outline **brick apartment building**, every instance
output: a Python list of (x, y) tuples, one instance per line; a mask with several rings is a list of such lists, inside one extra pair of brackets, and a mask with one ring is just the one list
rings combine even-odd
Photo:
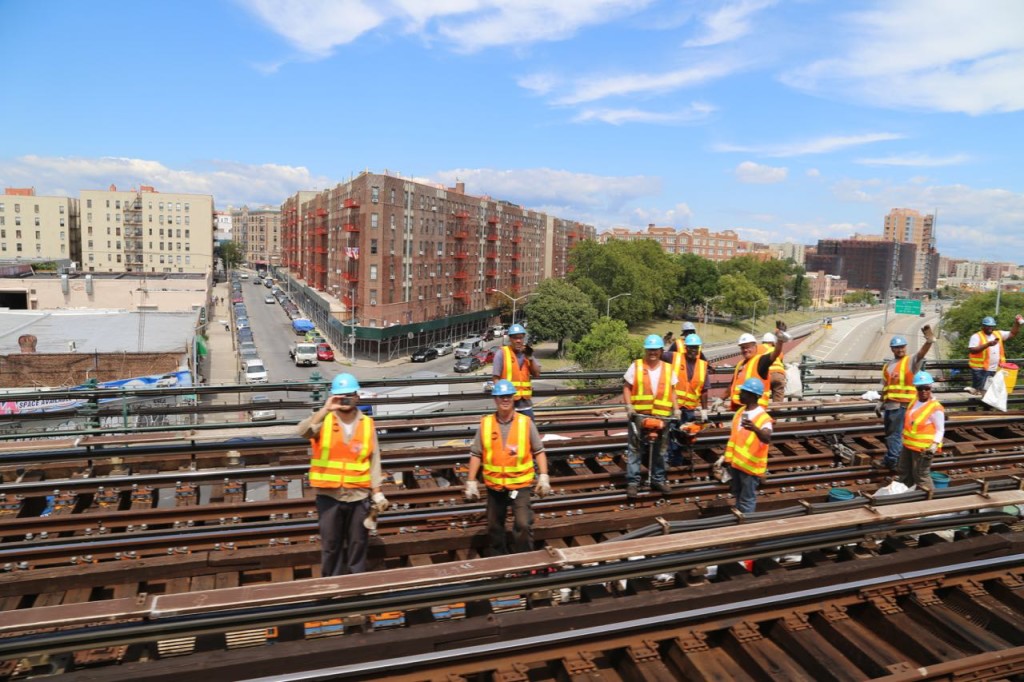
[(632, 231), (627, 228), (613, 228), (600, 234), (597, 239), (603, 244), (613, 239), (628, 241), (651, 240), (656, 241), (666, 253), (673, 254), (692, 253), (714, 261), (724, 261), (740, 256), (748, 255), (765, 260), (774, 258), (775, 254), (768, 245), (751, 243), (740, 239), (737, 233), (731, 230), (713, 232), (706, 228), (694, 228), (690, 230), (661, 227), (650, 224), (644, 231)]
[(251, 208), (244, 206), (239, 209), (231, 209), (230, 214), (230, 224), (233, 237), (240, 245), (244, 258), (249, 265), (254, 267), (279, 265), (281, 261), (281, 210), (276, 207)]
[(856, 290), (877, 290), (884, 299), (891, 288), (906, 296), (912, 289), (917, 250), (915, 244), (884, 241), (846, 240), (819, 240), (813, 252), (807, 251), (805, 258), (805, 268), (807, 272), (822, 272), (845, 280), (848, 288)]

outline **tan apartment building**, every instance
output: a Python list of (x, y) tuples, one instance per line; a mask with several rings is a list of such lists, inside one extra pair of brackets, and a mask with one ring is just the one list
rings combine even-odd
[(112, 184), (107, 190), (83, 190), (80, 194), (82, 270), (87, 272), (207, 273), (213, 270), (214, 201), (211, 195), (160, 192), (150, 186), (142, 186), (138, 189), (120, 190)]
[(596, 236), (593, 226), (554, 217), (501, 200), (466, 194), (463, 182), (453, 187), (416, 182), (395, 175), (364, 172), (350, 181), (321, 192), (302, 192), (283, 202), (281, 227), (282, 265), (331, 303), (331, 316), (346, 322), (356, 320), (356, 326), (382, 329), (413, 325), (407, 333), (419, 334), (428, 322), (488, 320), (507, 298), (519, 298), (534, 290), (544, 278), (565, 276), (569, 251), (576, 242)]
[(36, 196), (34, 188), (6, 188), (0, 199), (0, 259), (51, 260), (68, 260), (78, 263), (81, 259), (79, 227), (78, 200), (70, 197), (50, 196)]
[(823, 271), (807, 272), (807, 278), (813, 307), (839, 306), (843, 303), (843, 299), (847, 291), (847, 281), (838, 276), (827, 274)]
[(751, 250), (748, 244), (739, 239), (737, 233), (731, 230), (713, 232), (706, 228), (683, 229), (677, 230), (670, 227), (660, 227), (650, 224), (645, 231), (632, 231), (627, 228), (613, 228), (600, 234), (598, 238), (602, 244), (612, 239), (631, 241), (650, 239), (657, 242), (666, 253), (674, 254), (681, 253), (691, 253), (716, 261), (728, 260), (739, 255), (749, 255)]
[(912, 243), (917, 246), (913, 283), (913, 291), (926, 291), (935, 289), (938, 272), (938, 254), (935, 247), (936, 241), (933, 214), (923, 215), (916, 210), (903, 208), (894, 208), (884, 218), (883, 240), (893, 242)]
[(281, 264), (281, 209), (274, 207), (251, 208), (244, 206), (240, 209), (233, 209), (230, 213), (233, 238), (241, 247), (246, 262), (251, 266), (276, 266)]

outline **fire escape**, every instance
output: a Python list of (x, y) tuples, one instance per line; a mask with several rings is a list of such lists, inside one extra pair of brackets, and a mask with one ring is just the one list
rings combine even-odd
[(309, 282), (315, 290), (324, 291), (327, 287), (327, 259), (328, 223), (329, 211), (321, 205), (313, 210), (310, 256), (311, 270), (312, 277)]
[(282, 263), (285, 268), (294, 272), (298, 271), (301, 261), (299, 256), (297, 235), (298, 231), (298, 215), (297, 208), (293, 205), (289, 205), (281, 217), (281, 235)]
[(133, 199), (124, 201), (124, 245), (123, 249), (125, 268), (126, 272), (137, 272), (145, 270), (144, 262), (142, 234), (143, 230), (142, 205), (141, 190)]
[(342, 223), (343, 237), (341, 247), (344, 251), (344, 266), (342, 274), (342, 287), (345, 292), (341, 298), (347, 309), (349, 319), (355, 321), (358, 304), (357, 288), (359, 280), (359, 222), (360, 218), (358, 201), (353, 198), (347, 198), (342, 201)]
[(470, 274), (467, 267), (467, 261), (469, 257), (468, 243), (469, 231), (468, 221), (469, 213), (465, 211), (459, 211), (454, 214), (454, 229), (453, 236), (455, 240), (454, 258), (455, 262), (452, 275), (454, 280), (454, 312), (459, 313), (467, 311), (469, 307), (471, 299), (469, 288), (469, 280)]
[(509, 287), (510, 291), (513, 295), (518, 295), (522, 287), (523, 282), (522, 273), (522, 265), (521, 261), (524, 254), (522, 246), (523, 239), (522, 230), (522, 221), (517, 219), (512, 222), (512, 235), (511, 242), (512, 246), (511, 255), (510, 283)]

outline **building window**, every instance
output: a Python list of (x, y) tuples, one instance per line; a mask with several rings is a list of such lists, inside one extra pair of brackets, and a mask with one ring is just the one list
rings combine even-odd
[(16, 203), (14, 205), (15, 209), (15, 213), (20, 213), (20, 204)]
[(186, 213), (189, 212), (190, 205), (187, 201), (184, 205), (184, 209)]
[(377, 280), (377, 265), (370, 265), (369, 272), (369, 278), (372, 282)]
[(16, 243), (16, 251), (18, 252), (22, 252), (22, 245), (19, 241), (19, 243)]
[(59, 214), (63, 215), (65, 212), (65, 207), (64, 205), (60, 205), (59, 208)]
[(372, 229), (378, 229), (379, 215), (378, 213), (372, 213), (371, 216), (371, 225), (370, 225)]
[(190, 216), (185, 216), (184, 223), (185, 225), (189, 225), (190, 223)]
[(371, 239), (370, 246), (370, 251), (371, 255), (378, 254), (378, 239)]
[(21, 230), (17, 230), (16, 229), (15, 234), (16, 239), (21, 239), (22, 237), (22, 232)]
[(21, 224), (21, 218), (20, 216), (16, 216), (15, 219), (15, 224), (16, 226), (20, 226)]
[(38, 227), (39, 225), (40, 227), (40, 219), (37, 215), (34, 220), (34, 225)]
[(371, 202), (375, 204), (379, 203), (379, 187), (373, 186), (371, 189)]
[(36, 232), (35, 230), (35, 238), (37, 241), (41, 239), (41, 232), (37, 230)]

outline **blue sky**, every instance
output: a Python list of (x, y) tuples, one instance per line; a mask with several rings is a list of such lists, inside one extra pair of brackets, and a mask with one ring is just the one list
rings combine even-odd
[(0, 0), (0, 46), (6, 90), (15, 95), (0, 108), (0, 184), (36, 187), (38, 194), (76, 194), (84, 188), (154, 184), (158, 190), (213, 193), (217, 206), (278, 204), (295, 190), (327, 188), (367, 168), (445, 184), (463, 180), (471, 194), (487, 194), (598, 226), (734, 229), (749, 240), (813, 243), (818, 239), (881, 232), (883, 216), (893, 206), (938, 213), (939, 250), (952, 257), (1024, 262), (1024, 3), (1017, 0), (887, 0), (883, 2), (618, 0), (153, 0)]

